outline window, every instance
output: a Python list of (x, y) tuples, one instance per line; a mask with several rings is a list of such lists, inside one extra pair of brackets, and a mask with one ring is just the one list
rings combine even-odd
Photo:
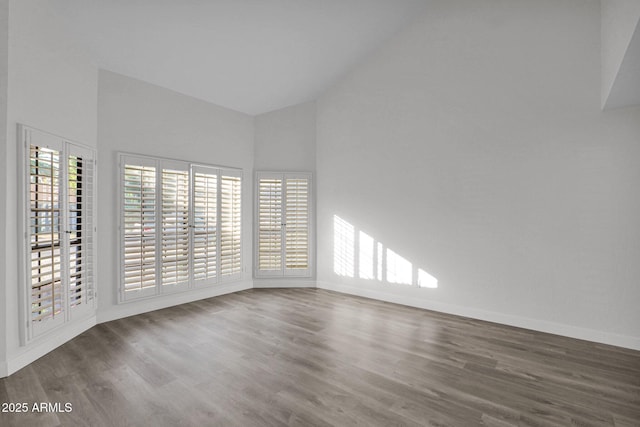
[(188, 165), (184, 165), (184, 170), (177, 165), (165, 164), (161, 172), (161, 202), (160, 207), (161, 215), (159, 216), (161, 224), (161, 244), (160, 259), (162, 286), (167, 287), (171, 286), (175, 288), (188, 286), (189, 278), (189, 256), (190, 252), (189, 243), (189, 174)]
[(222, 277), (231, 277), (240, 274), (241, 270), (241, 178), (238, 176), (232, 176), (224, 173), (221, 177), (221, 223), (220, 228), (221, 232), (220, 245), (220, 273)]
[(193, 212), (194, 216), (193, 239), (193, 259), (194, 281), (198, 283), (217, 278), (218, 269), (217, 262), (219, 250), (218, 241), (218, 175), (202, 168), (193, 167)]
[(24, 294), (26, 303), (23, 343), (39, 336), (51, 329), (69, 322), (88, 317), (95, 312), (94, 273), (94, 172), (95, 166), (94, 153), (91, 149), (68, 142), (63, 139), (22, 125), (18, 131), (24, 147), (25, 167), (25, 182), (23, 195), (25, 203), (25, 237), (24, 274), (26, 285)]
[(256, 263), (255, 267), (256, 277), (271, 277), (284, 276), (311, 277), (311, 175), (307, 173), (282, 173), (258, 172), (256, 182), (257, 201), (256, 206)]
[(178, 291), (238, 279), (242, 276), (241, 200), (242, 192), (242, 176), (239, 170), (192, 164), (187, 162), (132, 155), (120, 154), (121, 180), (121, 301)]
[(123, 184), (122, 222), (121, 229), (123, 230), (122, 251), (124, 266), (123, 270), (124, 274), (123, 283), (125, 292), (136, 291), (140, 294), (153, 292), (156, 280), (156, 220), (156, 169), (150, 161), (145, 162), (141, 160), (133, 164), (127, 164), (124, 169)]

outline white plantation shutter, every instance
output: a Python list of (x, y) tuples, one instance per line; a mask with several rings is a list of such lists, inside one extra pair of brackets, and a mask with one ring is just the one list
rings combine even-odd
[(288, 276), (307, 277), (311, 276), (311, 190), (311, 175), (304, 173), (283, 173), (257, 172), (257, 190), (256, 273), (256, 277)]
[(122, 218), (123, 267), (122, 271), (124, 291), (130, 294), (145, 295), (155, 294), (156, 276), (156, 170), (155, 163), (146, 159), (132, 158), (125, 158), (123, 167)]
[(221, 236), (220, 241), (220, 275), (224, 278), (229, 278), (240, 275), (242, 270), (241, 249), (241, 176), (230, 171), (222, 171), (221, 175), (220, 198), (220, 232)]
[(135, 155), (120, 154), (121, 176), (121, 284), (120, 301), (215, 284), (223, 280), (234, 280), (242, 277), (242, 212), (241, 208), (242, 186), (241, 171)]
[(282, 206), (283, 202), (282, 185), (282, 177), (269, 177), (263, 176), (258, 179), (258, 224), (257, 229), (258, 249), (257, 254), (258, 270), (267, 275), (274, 273), (281, 276), (283, 267), (282, 260), (282, 233), (283, 225)]
[(26, 182), (24, 194), (26, 211), (25, 232), (26, 243), (24, 276), (27, 283), (26, 299), (28, 306), (22, 338), (25, 342), (73, 319), (94, 312), (93, 246), (94, 158), (92, 150), (65, 142), (62, 138), (20, 125), (19, 135), (24, 144)]
[(309, 177), (290, 177), (286, 176), (285, 183), (285, 275), (300, 275), (304, 276), (309, 275), (309, 225), (310, 208), (309, 201)]
[(187, 285), (189, 280), (189, 175), (188, 164), (183, 164), (184, 170), (179, 169), (181, 165), (174, 164), (168, 165), (163, 161), (162, 178), (162, 203), (161, 208), (162, 212), (161, 219), (162, 223), (161, 258), (162, 286), (172, 286)]
[(94, 171), (95, 163), (91, 151), (84, 148), (68, 144), (67, 168), (68, 172), (67, 209), (68, 214), (67, 218), (68, 256), (69, 280), (69, 303), (71, 310), (71, 316), (78, 315), (91, 308), (94, 295), (94, 282), (93, 278), (94, 262), (94, 226), (93, 222), (94, 214), (93, 210), (94, 202)]
[(212, 168), (193, 166), (192, 170), (193, 218), (193, 224), (192, 228), (193, 238), (193, 273), (195, 284), (203, 284), (212, 283), (217, 277), (218, 231), (218, 171)]
[(62, 144), (55, 141), (37, 141), (38, 145), (31, 144), (29, 148), (30, 176), (30, 255), (30, 301), (31, 305), (30, 320), (33, 330), (32, 335), (36, 336), (46, 329), (64, 323), (65, 305), (62, 280), (61, 242), (63, 234), (61, 228), (61, 209), (62, 197), (61, 178)]

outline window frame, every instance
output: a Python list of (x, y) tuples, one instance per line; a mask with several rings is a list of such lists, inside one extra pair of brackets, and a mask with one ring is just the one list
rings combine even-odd
[[(163, 295), (185, 292), (242, 280), (244, 269), (244, 260), (243, 253), (245, 244), (242, 231), (244, 202), (243, 175), (242, 169), (167, 158), (122, 152), (117, 152), (118, 170), (117, 174), (118, 180), (118, 231), (119, 240), (117, 244), (118, 252), (118, 274), (119, 280), (117, 285), (118, 303), (123, 303), (153, 298)], [(133, 290), (125, 290), (124, 244), (125, 240), (124, 201), (124, 176), (126, 164), (151, 167), (155, 167), (155, 284), (147, 289)], [(187, 171), (188, 197), (188, 269), (186, 281), (169, 285), (163, 284), (162, 269), (162, 243), (163, 239), (162, 224), (163, 185), (162, 178), (164, 169)], [(215, 276), (201, 280), (195, 278), (195, 253), (194, 249), (195, 239), (195, 200), (194, 196), (195, 176), (198, 172), (216, 176), (216, 245)], [(221, 186), (222, 176), (230, 176), (240, 178), (240, 267), (237, 274), (222, 276), (220, 266), (220, 253), (221, 237), (220, 233), (221, 213)]]
[[(21, 320), (20, 335), (20, 342), (23, 346), (48, 335), (52, 332), (68, 325), (80, 323), (96, 314), (97, 302), (96, 233), (97, 191), (97, 158), (95, 149), (86, 145), (18, 123), (19, 169), (19, 205), (23, 214), (19, 219), (19, 226), (23, 237), (19, 254), (20, 275), (19, 310)], [(60, 286), (62, 291), (61, 314), (41, 323), (34, 323), (32, 316), (33, 285), (32, 280), (32, 255), (33, 251), (31, 225), (31, 146), (57, 151), (59, 158), (58, 193), (58, 216), (59, 228), (58, 235)], [(70, 236), (72, 234), (69, 192), (70, 176), (69, 172), (71, 156), (82, 158), (84, 163), (80, 181), (74, 181), (83, 183), (82, 206), (74, 217), (81, 226), (79, 230), (82, 235), (79, 242), (72, 244)], [(81, 273), (82, 281), (77, 293), (81, 294), (81, 304), (72, 304), (70, 287), (72, 282), (70, 264), (72, 260), (72, 245), (76, 261), (81, 260), (80, 271), (86, 271), (86, 275)], [(80, 258), (76, 258), (80, 247)], [(52, 250), (52, 269), (54, 256)]]
[[(277, 171), (256, 171), (254, 182), (254, 249), (253, 253), (254, 263), (254, 277), (258, 279), (289, 278), (313, 278), (315, 265), (315, 236), (314, 219), (315, 211), (313, 187), (313, 174), (309, 172)], [(308, 247), (307, 253), (308, 259), (308, 266), (305, 270), (287, 269), (286, 264), (287, 249), (286, 244), (286, 237), (287, 179), (306, 179), (308, 183), (307, 217), (308, 225), (307, 229)], [(279, 270), (260, 270), (260, 183), (260, 179), (281, 179), (281, 214), (282, 226), (280, 230), (281, 266)]]

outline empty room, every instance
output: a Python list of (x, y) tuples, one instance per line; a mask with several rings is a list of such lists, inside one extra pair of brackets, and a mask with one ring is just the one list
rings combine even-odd
[(640, 0), (0, 0), (0, 427), (91, 426), (640, 426)]

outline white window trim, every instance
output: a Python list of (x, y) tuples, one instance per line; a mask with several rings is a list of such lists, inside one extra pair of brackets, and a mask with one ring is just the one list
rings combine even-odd
[[(237, 282), (243, 279), (244, 265), (244, 258), (243, 254), (245, 243), (243, 228), (244, 192), (246, 191), (242, 169), (232, 167), (207, 164), (125, 152), (118, 152), (118, 170), (117, 174), (118, 184), (118, 220), (119, 240), (117, 245), (118, 251), (118, 304), (155, 298), (161, 295), (188, 292), (201, 288), (217, 286), (231, 282)], [(124, 282), (125, 271), (123, 262), (124, 238), (123, 198), (124, 194), (124, 162), (129, 159), (137, 165), (155, 167), (156, 181), (156, 204), (155, 208), (156, 228), (156, 264), (155, 268), (156, 285), (150, 288), (136, 291), (125, 291)], [(161, 196), (162, 192), (162, 171), (163, 167), (184, 168), (189, 171), (189, 259), (189, 277), (188, 282), (176, 285), (162, 286), (162, 280), (161, 248), (162, 210)], [(199, 281), (194, 280), (193, 257), (193, 190), (195, 173), (205, 171), (217, 174), (217, 226), (216, 277)], [(229, 176), (241, 178), (241, 213), (240, 217), (241, 231), (240, 269), (237, 274), (222, 276), (220, 268), (220, 255), (221, 191), (221, 176)]]
[[(254, 264), (254, 277), (258, 279), (289, 278), (313, 278), (315, 269), (315, 227), (314, 223), (315, 215), (314, 191), (313, 174), (309, 172), (277, 171), (256, 171), (254, 179), (254, 218), (253, 222), (254, 248), (253, 254)], [(304, 273), (300, 273), (293, 270), (286, 270), (285, 248), (284, 235), (282, 242), (282, 267), (280, 271), (276, 270), (266, 271), (259, 269), (259, 231), (260, 187), (259, 183), (261, 178), (281, 178), (283, 183), (282, 208), (283, 216), (286, 208), (286, 198), (284, 181), (289, 178), (308, 178), (308, 243), (309, 247), (308, 252), (308, 267)]]
[[(19, 218), (19, 228), (21, 235), (21, 249), (18, 254), (20, 268), (19, 273), (19, 288), (20, 344), (24, 346), (48, 336), (59, 329), (79, 324), (96, 315), (97, 301), (97, 243), (96, 239), (97, 229), (96, 223), (97, 203), (97, 154), (95, 148), (22, 124), (17, 124), (18, 151), (20, 160), (18, 167), (19, 179), (18, 203), (23, 213)], [(64, 161), (60, 166), (61, 198), (64, 202), (61, 207), (60, 221), (66, 221), (68, 213), (62, 208), (67, 206), (68, 178), (68, 158), (71, 153), (82, 153), (85, 159), (93, 163), (92, 174), (93, 185), (89, 187), (91, 203), (90, 229), (83, 231), (92, 245), (92, 250), (88, 255), (92, 260), (90, 275), (90, 286), (85, 289), (85, 301), (81, 306), (71, 309), (69, 300), (68, 285), (69, 278), (62, 275), (68, 272), (68, 266), (63, 266), (61, 274), (64, 293), (64, 315), (55, 319), (48, 325), (34, 325), (31, 320), (31, 262), (30, 226), (29, 219), (31, 214), (29, 193), (30, 189), (30, 148), (35, 135), (38, 139), (38, 146), (44, 148), (56, 148)], [(69, 248), (61, 243), (61, 264), (69, 260)]]

